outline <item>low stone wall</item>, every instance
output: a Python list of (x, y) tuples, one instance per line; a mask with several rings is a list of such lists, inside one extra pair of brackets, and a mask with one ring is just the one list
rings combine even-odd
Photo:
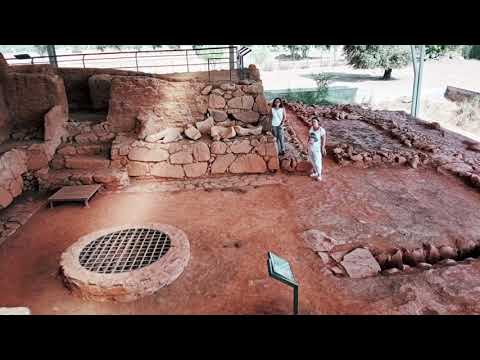
[(471, 100), (476, 99), (480, 99), (480, 93), (464, 89), (454, 87), (450, 86), (447, 86), (444, 96), (448, 99), (455, 102), (462, 102)]
[(273, 136), (269, 135), (250, 136), (234, 139), (227, 139), (220, 141), (213, 141), (208, 138), (203, 138), (196, 141), (186, 140), (168, 144), (152, 143), (137, 140), (132, 136), (117, 136), (113, 143), (111, 156), (112, 160), (112, 165), (121, 168), (126, 167), (130, 177), (144, 177), (151, 176), (161, 178), (177, 179), (202, 177), (227, 174), (243, 174), (264, 173), (279, 169), (279, 165), (275, 140)]
[(373, 110), (354, 105), (320, 106), (305, 106), (299, 103), (293, 103), (288, 105), (290, 111), (294, 112), (297, 118), (304, 122), (306, 126), (311, 126), (311, 120), (313, 116), (319, 117), (321, 124), (327, 131), (327, 151), (339, 165), (345, 166), (350, 165), (364, 168), (377, 167), (408, 166), (414, 168), (424, 167), (436, 169), (439, 173), (452, 174), (459, 177), (469, 185), (480, 188), (480, 143), (443, 128), (439, 123), (431, 123), (414, 118), (402, 111), (385, 111)]
[(42, 143), (32, 145), (27, 149), (28, 159), (28, 170), (37, 170), (48, 167), (49, 163), (52, 159), (57, 149), (60, 145), (67, 134), (66, 128), (67, 118), (67, 109), (58, 105), (51, 108), (44, 117), (44, 142)]
[[(7, 207), (11, 202), (25, 190), (36, 187), (35, 172), (42, 169), (47, 169), (53, 157), (58, 146), (60, 145), (65, 134), (65, 125), (67, 117), (64, 107), (59, 106), (54, 106), (46, 114), (44, 120), (44, 127), (45, 141), (40, 143), (28, 144), (21, 144), (1, 155), (0, 160), (0, 206), (3, 208)], [(27, 180), (26, 187), (24, 180)]]
[(27, 172), (27, 157), (25, 152), (15, 149), (6, 152), (0, 156), (0, 208), (5, 208), (18, 196), (22, 193), (23, 187), (23, 180), (22, 175)]

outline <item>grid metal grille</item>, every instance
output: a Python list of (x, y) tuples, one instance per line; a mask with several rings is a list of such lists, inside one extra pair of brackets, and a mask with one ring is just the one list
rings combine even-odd
[(132, 228), (110, 233), (99, 238), (89, 243), (81, 252), (79, 256), (79, 263), (88, 270), (99, 273), (118, 273), (130, 271), (144, 267), (156, 261), (167, 253), (171, 245), (171, 241), (168, 235), (158, 230), (143, 228)]

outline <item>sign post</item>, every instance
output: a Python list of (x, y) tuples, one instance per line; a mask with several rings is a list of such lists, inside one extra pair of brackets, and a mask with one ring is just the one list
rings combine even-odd
[(267, 263), (269, 275), (275, 279), (293, 288), (293, 311), (294, 315), (298, 315), (298, 283), (295, 279), (289, 264), (288, 261), (278, 256), (271, 252), (268, 252), (268, 256)]

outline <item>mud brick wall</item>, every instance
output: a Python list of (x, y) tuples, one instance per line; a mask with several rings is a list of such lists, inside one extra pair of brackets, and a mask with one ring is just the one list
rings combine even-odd
[(205, 119), (207, 111), (213, 115), (216, 122), (222, 122), (228, 120), (238, 121), (248, 124), (258, 123), (262, 117), (269, 113), (269, 109), (263, 94), (263, 87), (260, 81), (242, 81), (242, 84), (224, 83), (213, 85), (200, 81), (169, 81), (157, 78), (141, 77), (114, 77), (112, 81), (110, 107), (107, 121), (118, 131), (130, 131), (135, 128), (137, 116), (142, 113), (151, 112), (158, 118), (162, 128), (175, 127), (183, 127)]
[(10, 125), (10, 114), (7, 106), (3, 88), (5, 85), (5, 80), (7, 75), (8, 69), (8, 65), (4, 58), (0, 52), (0, 143), (4, 142), (9, 137)]
[(112, 78), (110, 106), (107, 121), (118, 131), (130, 131), (135, 128), (137, 115), (143, 111), (150, 111), (154, 113), (165, 127), (179, 127), (199, 121), (204, 119), (204, 115), (207, 111), (208, 97), (199, 94), (205, 83), (189, 81), (175, 82), (149, 77), (116, 77)]
[(2, 143), (3, 142), (9, 138), (10, 130), (10, 116), (9, 111), (7, 107), (3, 91), (3, 87), (1, 83), (0, 84), (0, 143)]
[[(91, 81), (89, 84), (89, 80), (92, 76), (101, 75), (114, 76), (112, 75), (127, 76), (138, 75), (138, 73), (133, 71), (126, 71), (110, 69), (80, 68), (58, 68), (57, 73), (63, 78), (70, 110), (74, 111), (81, 110), (91, 110), (95, 109), (102, 110), (106, 110), (108, 107), (94, 107), (96, 96), (91, 94)], [(106, 95), (109, 100), (109, 87), (101, 95), (104, 99)]]
[(174, 77), (174, 75), (163, 75), (149, 74), (141, 72), (111, 69), (93, 68), (59, 68), (54, 71), (63, 78), (70, 110), (74, 111), (85, 110), (83, 111), (100, 110), (104, 111), (108, 110), (108, 105), (110, 97), (110, 84), (113, 76), (145, 76), (157, 78), (165, 78)]
[(150, 143), (137, 140), (133, 137), (120, 135), (114, 141), (111, 152), (112, 165), (121, 168), (126, 166), (129, 176), (136, 177), (142, 177), (151, 176), (161, 178), (177, 179), (205, 177), (215, 175), (264, 173), (279, 169), (276, 141), (272, 135), (248, 136), (240, 138), (215, 141), (204, 138), (196, 141), (186, 140), (168, 144)]
[(5, 84), (4, 89), (6, 101), (12, 117), (12, 129), (30, 129), (43, 128), (44, 121), (44, 117), (51, 108), (58, 105), (65, 109), (68, 108), (66, 95), (63, 80), (60, 76), (42, 73), (33, 73), (9, 72), (5, 80)]

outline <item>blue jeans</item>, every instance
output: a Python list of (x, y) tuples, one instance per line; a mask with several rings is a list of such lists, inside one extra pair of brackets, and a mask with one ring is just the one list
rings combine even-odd
[(282, 126), (272, 126), (273, 134), (276, 138), (277, 143), (279, 151), (279, 152), (283, 153), (285, 151), (284, 138), (284, 134)]

